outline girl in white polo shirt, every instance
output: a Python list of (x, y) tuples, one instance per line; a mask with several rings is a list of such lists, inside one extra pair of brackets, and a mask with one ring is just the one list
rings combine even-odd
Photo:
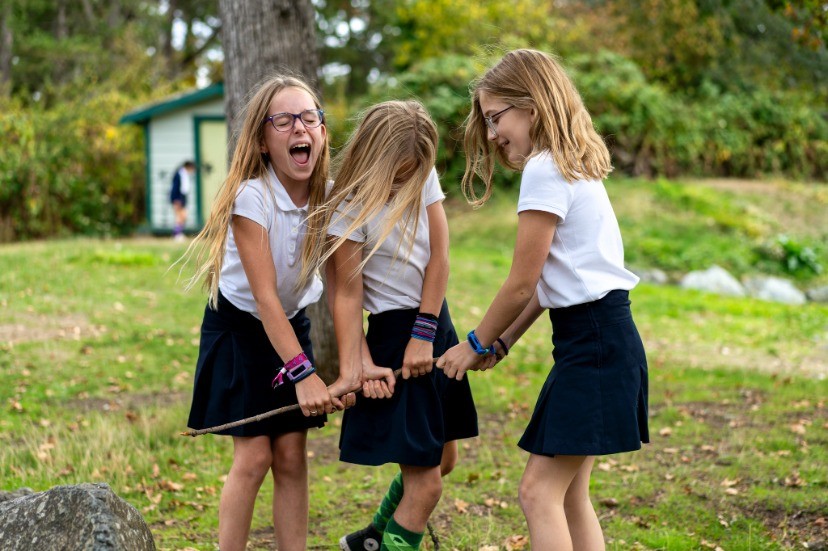
[(210, 294), (201, 329), (201, 340), (188, 425), (195, 429), (221, 425), (299, 401), (301, 410), (221, 432), (233, 436), (234, 459), (222, 491), (219, 509), (219, 547), (224, 551), (241, 550), (246, 547), (256, 495), (268, 471), (272, 471), (274, 483), (273, 520), (279, 550), (305, 550), (308, 524), (308, 473), (306, 448), (307, 428), (323, 426), (326, 414), (355, 402), (354, 394), (332, 399), (323, 381), (315, 374), (306, 307), (320, 298), (323, 283), (316, 276), (299, 283), (308, 214), (323, 202), (329, 162), (328, 139), (322, 110), (314, 92), (298, 78), (279, 76), (263, 82), (247, 105), (227, 179), (216, 197), (209, 220), (187, 253), (200, 249), (204, 254), (193, 282), (202, 278)]
[[(477, 436), (477, 416), (468, 382), (451, 380), (441, 371), (432, 369), (434, 357), (458, 342), (445, 300), (448, 272), (448, 228), (442, 204), (444, 197), (434, 167), (438, 139), (437, 128), (422, 105), (416, 101), (391, 101), (370, 107), (337, 159), (334, 182), (325, 209), (328, 246), (319, 263), (325, 261), (340, 360), (340, 377), (331, 387), (332, 394), (363, 385), (363, 396), (344, 415), (340, 443), (341, 461), (365, 465), (399, 464), (400, 470), (368, 527), (340, 539), (340, 548), (347, 550), (383, 549), (418, 550), (429, 517), (442, 493), (441, 477), (452, 470), (457, 460), (457, 439)], [(369, 312), (367, 336), (363, 331), (363, 308)], [(391, 369), (402, 367), (402, 379), (395, 382)], [(369, 381), (382, 372), (386, 378)]]
[[(480, 358), (495, 355), (500, 360), (544, 309), (549, 309), (552, 326), (555, 363), (541, 391), (532, 418), (518, 446), (531, 453), (520, 484), (519, 499), (528, 524), (532, 548), (545, 550), (604, 549), (603, 533), (587, 493), (594, 456), (636, 450), (649, 441), (647, 419), (647, 364), (642, 343), (631, 316), (628, 293), (639, 279), (624, 267), (623, 247), (619, 227), (602, 181), (611, 170), (610, 157), (577, 91), (560, 65), (550, 55), (530, 49), (510, 52), (472, 85), (472, 108), (466, 122), (465, 143), (467, 162), (463, 183), (468, 198), (477, 205), (489, 199), (495, 156), (508, 168), (522, 171), (518, 209), (518, 227), (512, 269), (477, 328), (468, 333), (467, 340), (448, 351), (436, 364), (449, 376), (460, 379)], [(472, 186), (475, 175), (481, 178), (486, 186), (484, 195), (477, 199)]]

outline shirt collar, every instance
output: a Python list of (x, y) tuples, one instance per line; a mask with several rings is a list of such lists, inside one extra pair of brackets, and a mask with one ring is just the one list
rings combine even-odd
[(299, 207), (295, 205), (275, 173), (272, 164), (268, 163), (268, 172), (270, 179), (271, 189), (273, 190), (277, 207), (284, 212), (297, 211), (307, 212), (307, 205)]

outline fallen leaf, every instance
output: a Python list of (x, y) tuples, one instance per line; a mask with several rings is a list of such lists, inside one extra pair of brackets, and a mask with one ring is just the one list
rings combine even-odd
[(609, 508), (613, 508), (617, 507), (619, 503), (617, 499), (615, 498), (603, 498), (598, 502), (602, 505)]
[(659, 435), (663, 437), (667, 437), (671, 436), (672, 432), (672, 428), (666, 427), (659, 430)]
[(796, 434), (803, 435), (805, 434), (807, 429), (806, 428), (804, 424), (800, 423), (796, 423), (789, 425), (789, 429)]
[(168, 480), (162, 480), (159, 485), (162, 489), (175, 492), (180, 491), (184, 488), (184, 484), (175, 482)]
[(523, 535), (512, 535), (504, 541), (504, 545), (507, 551), (517, 551), (521, 550), (525, 548), (529, 545), (529, 540), (527, 536)]
[(454, 504), (455, 508), (459, 514), (466, 514), (468, 511), (468, 503), (464, 501), (459, 499), (455, 499)]

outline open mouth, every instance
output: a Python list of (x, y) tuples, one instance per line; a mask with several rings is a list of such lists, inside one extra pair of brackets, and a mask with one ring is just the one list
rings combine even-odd
[(311, 149), (310, 144), (304, 143), (299, 143), (301, 144), (296, 144), (290, 147), (289, 152), (291, 156), (298, 164), (303, 165), (308, 163), (310, 157)]

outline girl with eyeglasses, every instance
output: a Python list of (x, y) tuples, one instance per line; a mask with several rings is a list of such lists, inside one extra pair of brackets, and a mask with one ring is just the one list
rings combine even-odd
[[(398, 464), (400, 469), (368, 527), (340, 538), (340, 548), (352, 551), (391, 549), (403, 551), (418, 549), (429, 517), (442, 495), (441, 477), (453, 469), (458, 457), (457, 440), (477, 436), (477, 416), (468, 381), (454, 381), (438, 370), (433, 370), (433, 358), (458, 342), (445, 299), (448, 276), (448, 227), (442, 204), (444, 197), (434, 168), (438, 139), (437, 128), (423, 106), (415, 101), (389, 101), (370, 107), (335, 161), (335, 178), (324, 208), (320, 210), (327, 239), (321, 233), (314, 266), (325, 265), (340, 360), (340, 378), (330, 387), (333, 394), (362, 385), (363, 397), (343, 417), (340, 444), (340, 461), (364, 465)], [(363, 309), (369, 311), (367, 335), (363, 331)], [(395, 381), (391, 369), (402, 368), (402, 380)]]
[[(559, 63), (546, 53), (518, 49), (507, 54), (472, 85), (472, 107), (466, 123), (464, 143), (468, 159), (462, 185), (470, 202), (480, 205), (490, 198), (495, 157), (509, 169), (522, 171), (519, 196), (517, 237), (511, 271), (481, 321), (463, 342), (446, 352), (436, 364), (450, 377), (462, 379), (466, 370), (478, 368), (480, 357), (502, 358), (543, 311), (548, 308), (553, 330), (554, 363), (519, 445), (530, 454), (519, 488), (519, 500), (527, 521), (533, 550), (604, 550), (603, 534), (589, 496), (589, 482), (595, 456), (636, 450), (649, 441), (647, 415), (647, 364), (643, 345), (631, 315), (628, 293), (639, 279), (624, 267), (624, 251), (618, 224), (602, 181), (611, 171), (609, 151), (595, 130), (579, 94)], [(475, 196), (473, 178), (480, 177), (486, 186), (482, 197)]]
[(197, 256), (198, 269), (190, 284), (202, 279), (210, 297), (204, 315), (188, 426), (194, 429), (211, 427), (256, 415), (298, 401), (302, 412), (288, 413), (220, 432), (233, 437), (233, 462), (222, 491), (219, 508), (219, 546), (222, 551), (245, 550), (251, 523), (255, 498), (268, 471), (273, 471), (273, 521), (279, 550), (305, 550), (308, 524), (308, 471), (306, 447), (307, 429), (324, 425), (327, 413), (346, 408), (356, 402), (353, 392), (335, 399), (315, 372), (306, 307), (320, 298), (323, 284), (315, 274), (300, 281), (300, 272), (307, 258), (307, 217), (323, 202), (329, 164), (329, 147), (323, 112), (315, 93), (303, 80), (289, 76), (277, 76), (262, 83), (246, 107), (228, 175), (215, 200), (208, 222), (184, 256)]

